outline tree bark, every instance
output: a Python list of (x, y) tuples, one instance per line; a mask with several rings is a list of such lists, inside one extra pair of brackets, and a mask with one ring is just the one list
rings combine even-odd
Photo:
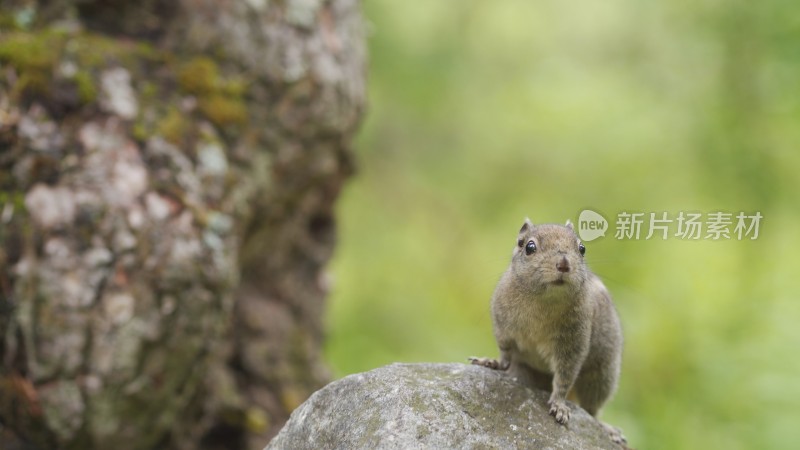
[(330, 378), (321, 359), (322, 311), (328, 283), (324, 270), (335, 243), (334, 201), (352, 168), (351, 141), (363, 112), (365, 51), (358, 0), (139, 0), (61, 0), (41, 1), (0, 0), (0, 339), (0, 446), (23, 448), (262, 448), (298, 404)]

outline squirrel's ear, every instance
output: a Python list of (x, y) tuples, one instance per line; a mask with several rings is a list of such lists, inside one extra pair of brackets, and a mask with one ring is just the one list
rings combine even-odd
[(566, 222), (565, 226), (569, 229), (574, 231), (574, 226), (572, 222), (568, 219)]
[(519, 232), (520, 233), (522, 233), (534, 227), (530, 219), (526, 217), (526, 218)]

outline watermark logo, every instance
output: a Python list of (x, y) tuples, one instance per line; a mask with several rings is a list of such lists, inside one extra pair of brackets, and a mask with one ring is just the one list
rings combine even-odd
[[(620, 240), (641, 240), (677, 238), (683, 240), (730, 240), (757, 239), (759, 235), (759, 228), (763, 215), (758, 211), (751, 213), (741, 212), (737, 214), (721, 211), (710, 212), (705, 214), (697, 212), (680, 212), (673, 214), (666, 212), (630, 212), (624, 211), (617, 214), (615, 225), (614, 238)], [(581, 239), (588, 242), (604, 236), (609, 226), (608, 221), (599, 213), (588, 209), (580, 212), (578, 223), (578, 234)]]
[(588, 242), (605, 235), (606, 231), (608, 228), (608, 222), (600, 213), (587, 209), (580, 212), (578, 223), (578, 233), (580, 238), (584, 241)]

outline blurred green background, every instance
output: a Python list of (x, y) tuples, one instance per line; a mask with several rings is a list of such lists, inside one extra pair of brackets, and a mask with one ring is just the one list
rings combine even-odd
[(615, 240), (612, 234), (587, 244), (587, 262), (612, 291), (625, 328), (626, 342), (620, 391), (604, 410), (603, 419), (623, 428), (634, 447), (644, 449), (786, 449), (800, 446), (800, 290), (798, 180), (800, 165), (800, 17), (795, 0), (741, 1), (611, 1), (450, 0), (415, 2), (364, 0), (370, 27), (370, 110), (358, 142), (359, 173), (347, 187), (339, 203), (340, 243), (331, 270), (336, 280), (328, 312), (328, 360), (338, 377), (398, 361), (464, 362), (468, 355), (496, 355), (488, 304), (495, 283), (507, 265), (519, 226), (527, 215), (535, 222), (563, 222), (587, 207), (603, 213), (612, 223), (619, 212), (742, 211), (764, 215), (757, 241)]

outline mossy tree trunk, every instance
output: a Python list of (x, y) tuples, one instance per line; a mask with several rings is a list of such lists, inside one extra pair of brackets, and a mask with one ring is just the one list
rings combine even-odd
[(58, 0), (46, 1), (0, 0), (0, 351), (0, 448), (23, 443), (40, 448), (262, 448), (295, 406), (329, 379), (320, 357), (322, 308), (327, 284), (324, 271), (335, 241), (333, 204), (352, 166), (349, 146), (360, 119), (364, 101), (364, 46), (358, 0), (141, 0)]

